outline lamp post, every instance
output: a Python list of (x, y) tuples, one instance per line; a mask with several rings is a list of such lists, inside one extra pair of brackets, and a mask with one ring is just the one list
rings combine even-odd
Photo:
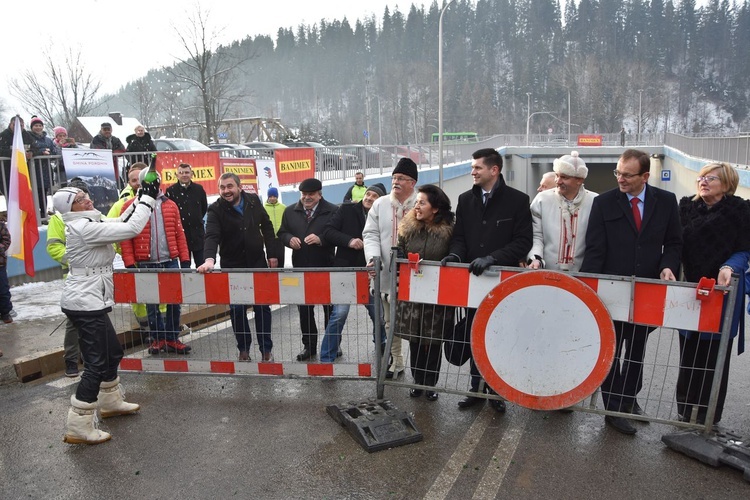
[(444, 6), (441, 11), (439, 19), (439, 31), (438, 35), (439, 51), (438, 57), (439, 61), (438, 76), (438, 145), (439, 150), (438, 154), (439, 166), (439, 187), (443, 189), (443, 27), (443, 16), (447, 8), (456, 0), (449, 0)]
[(568, 96), (568, 136), (565, 144), (569, 144), (571, 132), (571, 103), (570, 90), (571, 89), (567, 88)]
[(530, 131), (529, 127), (531, 115), (530, 108), (530, 99), (531, 93), (528, 92), (526, 93), (527, 97), (527, 117), (526, 138), (526, 146), (530, 145), (529, 144), (529, 135)]
[(641, 131), (642, 109), (642, 95), (643, 89), (638, 89), (639, 95), (639, 113), (638, 118), (637, 139), (638, 143), (640, 143), (641, 137)]

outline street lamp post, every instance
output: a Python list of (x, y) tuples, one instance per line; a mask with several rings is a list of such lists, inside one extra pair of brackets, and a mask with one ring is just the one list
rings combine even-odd
[(639, 95), (639, 113), (638, 118), (637, 139), (638, 143), (640, 143), (641, 139), (641, 131), (642, 109), (642, 97), (643, 89), (638, 89)]
[(568, 93), (568, 135), (567, 139), (566, 144), (569, 144), (571, 133), (571, 105), (570, 90), (569, 88), (567, 89)]
[(447, 8), (456, 0), (449, 0), (444, 6), (441, 11), (439, 19), (439, 31), (438, 35), (439, 51), (438, 57), (439, 61), (438, 76), (438, 145), (439, 150), (438, 154), (439, 166), (439, 187), (443, 189), (443, 27), (443, 16)]
[(530, 108), (530, 99), (531, 93), (528, 92), (526, 93), (527, 97), (527, 118), (526, 139), (526, 146), (530, 145), (529, 144), (529, 135), (530, 131), (529, 127), (531, 115)]

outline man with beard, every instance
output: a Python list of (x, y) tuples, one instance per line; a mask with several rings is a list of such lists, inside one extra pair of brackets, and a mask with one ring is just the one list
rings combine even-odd
[[(278, 263), (272, 242), (274, 238), (273, 226), (258, 196), (243, 191), (239, 177), (233, 173), (225, 173), (220, 176), (219, 183), (220, 197), (208, 207), (204, 250), (205, 262), (196, 269), (200, 273), (213, 271), (216, 261), (217, 248), (220, 249), (221, 263), (224, 268), (276, 268)], [(252, 342), (247, 313), (248, 305), (230, 305), (230, 319), (236, 338), (240, 361), (250, 361), (249, 350)], [(269, 305), (253, 305), (257, 339), (263, 362), (273, 362), (271, 331), (271, 311)]]

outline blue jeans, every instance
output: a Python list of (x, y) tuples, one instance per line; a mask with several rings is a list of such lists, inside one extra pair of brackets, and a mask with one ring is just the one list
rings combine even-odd
[[(149, 327), (153, 340), (165, 340), (170, 341), (179, 339), (180, 325), (181, 306), (178, 304), (166, 304), (166, 311), (164, 318), (159, 310), (159, 304), (146, 304)], [(180, 263), (176, 258), (172, 260), (158, 263), (152, 263), (141, 262), (136, 265), (142, 269), (176, 269), (180, 268)]]
[[(336, 358), (337, 353), (340, 345), (342, 332), (350, 310), (350, 304), (335, 304), (333, 307), (321, 345), (320, 362), (333, 362)], [(374, 329), (375, 317), (374, 297), (370, 294), (369, 303), (365, 306), (373, 324), (373, 340), (375, 343), (375, 333)], [(380, 344), (384, 345), (386, 340), (382, 309), (381, 307), (380, 316)]]
[(273, 347), (273, 343), (271, 337), (271, 324), (272, 318), (270, 306), (266, 305), (257, 305), (253, 306), (245, 305), (230, 305), (230, 318), (233, 330), (235, 334), (239, 351), (248, 351), (252, 343), (251, 331), (247, 315), (247, 308), (253, 307), (257, 339), (261, 353), (270, 353)]

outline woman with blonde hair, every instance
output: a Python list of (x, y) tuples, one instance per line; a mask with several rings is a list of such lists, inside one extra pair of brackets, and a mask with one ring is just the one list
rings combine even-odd
[[(697, 184), (696, 195), (680, 199), (679, 210), (683, 233), (682, 264), (686, 282), (698, 282), (702, 277), (715, 278), (719, 286), (730, 285), (733, 273), (742, 277), (735, 292), (737, 299), (732, 316), (729, 345), (724, 363), (714, 423), (721, 421), (726, 394), (732, 343), (739, 333), (738, 354), (744, 350), (744, 296), (745, 292), (744, 275), (748, 268), (748, 259), (750, 255), (750, 206), (747, 201), (734, 195), (739, 183), (739, 177), (735, 169), (726, 163), (709, 163), (700, 170), (696, 180)], [(680, 366), (676, 390), (678, 412), (682, 421), (691, 421), (694, 412), (698, 423), (705, 422), (717, 360), (720, 336), (709, 333), (683, 330), (679, 330), (680, 354)]]

